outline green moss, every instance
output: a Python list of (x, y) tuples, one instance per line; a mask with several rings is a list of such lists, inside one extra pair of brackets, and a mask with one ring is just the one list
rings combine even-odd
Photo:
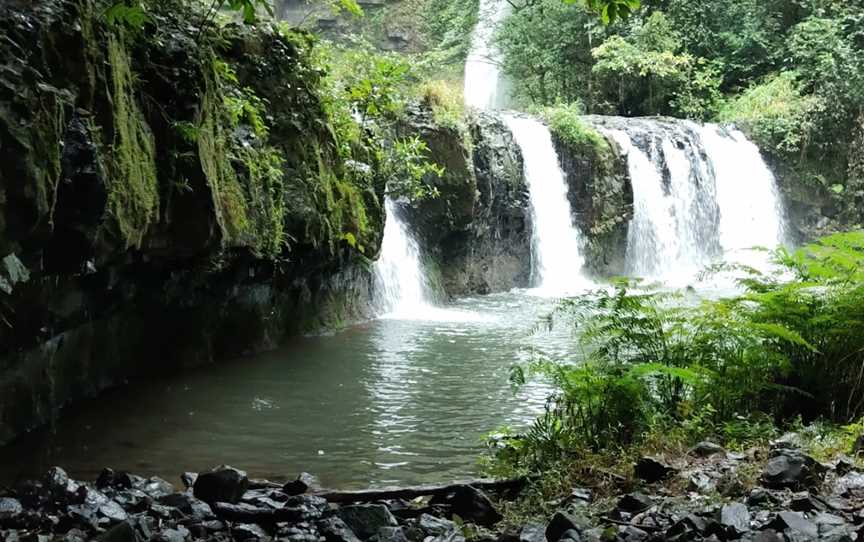
[(107, 55), (111, 70), (114, 134), (107, 166), (108, 172), (108, 192), (107, 211), (114, 220), (127, 246), (140, 247), (149, 226), (158, 216), (160, 206), (156, 165), (154, 137), (135, 99), (135, 82), (122, 32), (108, 34)]
[(580, 118), (581, 113), (580, 108), (575, 104), (543, 108), (540, 115), (547, 121), (551, 132), (562, 140), (567, 145), (578, 150), (593, 152), (597, 158), (610, 158), (613, 153), (608, 141), (598, 131), (587, 125)]

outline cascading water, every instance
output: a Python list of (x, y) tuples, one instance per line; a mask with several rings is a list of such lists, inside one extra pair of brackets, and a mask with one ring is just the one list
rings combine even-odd
[(591, 121), (616, 142), (626, 156), (633, 189), (634, 209), (627, 240), (627, 274), (663, 281), (671, 285), (680, 285), (692, 280), (705, 266), (718, 261), (764, 266), (765, 257), (748, 249), (755, 246), (776, 247), (784, 242), (783, 215), (775, 180), (755, 146), (736, 130), (727, 130), (715, 125), (699, 125), (688, 121), (671, 122), (642, 119), (629, 119), (592, 117)]
[(385, 226), (380, 256), (374, 266), (378, 302), (381, 312), (389, 315), (403, 317), (415, 317), (428, 309), (429, 290), (426, 278), (422, 270), (419, 250), (416, 242), (397, 212), (396, 204), (388, 198), (385, 203)]
[(492, 42), (493, 33), (507, 15), (507, 9), (509, 5), (506, 0), (481, 0), (480, 5), (478, 22), (472, 37), (472, 46), (466, 61), (464, 79), (464, 99), (466, 105), (484, 110), (501, 108), (506, 98), (501, 79), (499, 55)]
[(534, 273), (534, 284), (541, 292), (555, 295), (576, 291), (590, 284), (583, 274), (582, 236), (573, 224), (570, 204), (567, 195), (567, 187), (548, 127), (533, 119), (508, 115), (504, 118), (522, 152), (533, 221)]

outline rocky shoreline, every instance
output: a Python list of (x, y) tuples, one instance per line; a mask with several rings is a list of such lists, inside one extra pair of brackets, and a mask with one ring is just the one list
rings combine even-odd
[(227, 540), (315, 542), (462, 542), (475, 539), (487, 542), (716, 541), (800, 542), (810, 540), (849, 542), (864, 538), (864, 474), (849, 457), (839, 457), (829, 464), (819, 462), (785, 439), (767, 448), (734, 454), (708, 442), (673, 460), (645, 456), (636, 463), (632, 478), (616, 480), (614, 492), (577, 486), (566, 499), (549, 504), (556, 510), (547, 521), (527, 520), (520, 526), (502, 514), (528, 483), (524, 480), (470, 483), (379, 490), (330, 492), (316, 488), (314, 478), (306, 473), (286, 484), (250, 479), (244, 471), (223, 465), (203, 474), (183, 473), (180, 488), (164, 480), (105, 469), (95, 482), (74, 481), (59, 467), (52, 468), (40, 481), (23, 482), (0, 492), (0, 540), (141, 542), (145, 541)]

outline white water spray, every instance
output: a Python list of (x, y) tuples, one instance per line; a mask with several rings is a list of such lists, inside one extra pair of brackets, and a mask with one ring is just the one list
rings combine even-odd
[(464, 79), (464, 99), (466, 105), (484, 110), (497, 109), (503, 107), (506, 98), (500, 70), (500, 60), (499, 53), (492, 42), (494, 31), (501, 23), (508, 13), (508, 4), (506, 0), (481, 0), (477, 25), (473, 33), (471, 49), (466, 60)]
[(579, 231), (573, 224), (564, 175), (560, 168), (549, 130), (545, 125), (533, 119), (508, 115), (504, 118), (522, 152), (533, 220), (533, 242), (535, 263), (534, 282), (541, 293), (555, 295), (570, 293), (586, 288), (591, 283), (583, 274), (584, 259), (581, 252), (583, 240)]
[(388, 198), (385, 203), (385, 226), (380, 257), (374, 265), (378, 301), (381, 311), (389, 315), (408, 317), (423, 313), (429, 306), (428, 302), (429, 296), (427, 282), (422, 270), (418, 245), (396, 211), (396, 204)]
[(627, 157), (633, 191), (634, 211), (628, 232), (627, 257), (628, 274), (661, 281), (669, 285), (682, 286), (692, 281), (702, 269), (714, 262), (741, 263), (766, 270), (767, 259), (764, 253), (752, 251), (752, 247), (776, 248), (785, 241), (782, 207), (774, 178), (755, 146), (738, 131), (687, 122), (667, 123), (644, 119), (612, 120), (613, 128), (599, 127), (615, 141)]

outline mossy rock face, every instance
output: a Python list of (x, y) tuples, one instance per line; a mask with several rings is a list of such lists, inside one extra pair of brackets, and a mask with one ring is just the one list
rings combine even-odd
[(0, 442), (50, 418), (59, 406), (146, 372), (173, 370), (274, 346), (288, 335), (346, 323), (370, 314), (371, 278), (364, 257), (343, 239), (349, 232), (372, 258), (378, 253), (383, 232), (383, 186), (354, 174), (339, 155), (320, 92), (321, 74), (311, 59), (313, 42), (309, 35), (280, 31), (270, 26), (227, 25), (215, 41), (211, 28), (199, 36), (186, 2), (152, 2), (151, 20), (140, 33), (108, 25), (102, 16), (107, 4), (101, 0), (37, 0), (33, 2), (5, 2), (0, 10), (0, 131), (0, 261), (12, 254), (26, 272), (27, 280), (11, 281), (0, 272)]
[(621, 156), (616, 145), (610, 140), (606, 146), (582, 145), (574, 148), (553, 134), (553, 140), (568, 187), (568, 196), (573, 214), (574, 223), (578, 226), (587, 240), (585, 249), (586, 263), (592, 273), (602, 276), (624, 275), (625, 264), (628, 224), (633, 212), (633, 193), (625, 156)]
[(515, 287), (529, 286), (531, 265), (531, 226), (527, 187), (522, 170), (522, 156), (507, 127), (495, 115), (481, 114), (468, 119), (463, 130), (437, 125), (432, 119), (431, 111), (421, 108), (412, 110), (406, 130), (407, 134), (420, 136), (428, 144), (430, 159), (445, 168), (445, 175), (433, 183), (440, 193), (439, 197), (405, 208), (408, 220), (426, 251), (427, 267), (432, 270), (444, 293), (450, 296), (505, 291)]

